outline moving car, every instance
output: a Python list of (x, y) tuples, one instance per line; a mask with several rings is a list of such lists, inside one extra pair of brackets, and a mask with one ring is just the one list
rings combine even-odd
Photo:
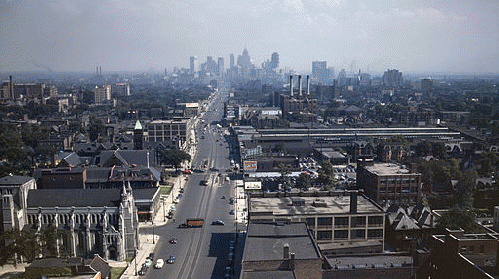
[(177, 242), (177, 238), (173, 237), (175, 238), (170, 239), (169, 243), (170, 242), (172, 244), (176, 244)]
[(174, 263), (176, 259), (174, 255), (170, 255), (169, 259), (166, 261), (170, 264), (173, 264)]
[(163, 259), (159, 259), (156, 261), (156, 265), (155, 263), (154, 268), (159, 269), (161, 269), (162, 268), (164, 264), (164, 260)]

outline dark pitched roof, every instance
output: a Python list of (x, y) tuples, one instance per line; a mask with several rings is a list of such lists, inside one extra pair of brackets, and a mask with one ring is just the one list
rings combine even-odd
[(121, 200), (121, 189), (39, 189), (37, 190), (29, 190), (27, 202), (29, 207), (53, 207), (57, 206), (62, 207), (69, 207), (73, 206), (78, 207), (84, 207), (88, 206), (93, 207), (104, 207), (102, 206), (114, 207), (118, 206)]
[(98, 255), (96, 254), (92, 260), (90, 264), (90, 265), (94, 270), (99, 271), (101, 272), (102, 278), (108, 278), (110, 274), (111, 270), (111, 266), (104, 260)]
[(102, 151), (100, 155), (100, 162), (102, 166), (112, 166), (107, 163), (114, 156), (118, 158), (128, 165), (149, 166), (153, 164), (154, 157), (149, 150), (109, 150), (105, 151)]
[(267, 271), (243, 271), (242, 276), (243, 279), (259, 279), (263, 278), (282, 279), (295, 279), (294, 271), (288, 270), (271, 270)]
[(160, 188), (158, 187), (154, 187), (152, 188), (143, 188), (133, 189), (132, 193), (135, 200), (152, 200), (156, 194), (156, 193), (160, 191)]
[(33, 179), (32, 177), (10, 175), (0, 178), (0, 186), (1, 186), (22, 185)]

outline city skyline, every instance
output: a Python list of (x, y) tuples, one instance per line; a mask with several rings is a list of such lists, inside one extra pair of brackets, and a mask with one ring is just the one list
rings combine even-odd
[(189, 57), (198, 56), (198, 63), (203, 63), (208, 55), (230, 61), (230, 54), (240, 55), (246, 47), (254, 65), (258, 67), (275, 52), (279, 53), (279, 69), (293, 69), (300, 72), (312, 72), (312, 61), (324, 61), (338, 71), (344, 68), (350, 73), (352, 64), (364, 71), (382, 72), (388, 69), (397, 69), (403, 72), (499, 73), (499, 52), (496, 47), (499, 41), (499, 26), (496, 15), (499, 11), (499, 3), (474, 1), (456, 3), (452, 1), (363, 1), (345, 1), (287, 0), (240, 2), (234, 3), (226, 1), (166, 2), (153, 0), (136, 3), (129, 1), (32, 1), (0, 0), (0, 62), (0, 72), (15, 71), (93, 72), (96, 65), (102, 65), (104, 72), (129, 71), (152, 71), (161, 72), (167, 67), (170, 71), (175, 66), (189, 69)]

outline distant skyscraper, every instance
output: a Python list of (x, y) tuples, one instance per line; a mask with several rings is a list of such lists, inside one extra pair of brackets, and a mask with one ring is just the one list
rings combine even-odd
[(328, 70), (328, 79), (331, 81), (335, 79), (335, 71), (334, 67), (329, 67)]
[(277, 69), (279, 66), (279, 54), (277, 52), (273, 52), (275, 53), (272, 53), (271, 57), (270, 66), (271, 69)]
[(198, 67), (197, 57), (195, 56), (191, 56), (190, 59), (190, 69), (192, 73), (196, 72)]
[(250, 57), (247, 49), (245, 48), (242, 55), (238, 56), (237, 63), (237, 65), (242, 67), (245, 68), (250, 68), (252, 65)]
[(328, 75), (327, 62), (325, 61), (313, 61), (312, 64), (312, 77), (321, 83), (325, 83), (328, 79)]
[(223, 57), (219, 57), (218, 60), (218, 73), (219, 75), (223, 75), (225, 71), (224, 60), (224, 58)]
[(382, 83), (385, 87), (386, 86), (398, 87), (403, 85), (403, 80), (402, 73), (395, 69), (390, 70), (389, 68), (388, 70), (384, 72), (382, 79)]
[(235, 61), (234, 54), (230, 54), (230, 68), (233, 68), (235, 64)]

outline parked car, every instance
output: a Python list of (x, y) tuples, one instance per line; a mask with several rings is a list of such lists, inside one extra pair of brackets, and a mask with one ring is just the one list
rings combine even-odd
[(226, 199), (226, 196), (224, 195), (220, 197), (222, 198), (220, 199)]
[(212, 222), (212, 225), (221, 225), (222, 226), (226, 224), (221, 220), (216, 220)]
[(156, 265), (155, 263), (154, 268), (159, 269), (161, 269), (162, 268), (164, 264), (164, 260), (163, 259), (159, 259), (156, 261)]
[(154, 260), (155, 253), (154, 255), (154, 253), (150, 253), (148, 257), (146, 259)]
[(139, 270), (138, 274), (142, 276), (143, 275), (145, 275), (148, 269), (148, 267), (143, 265), (141, 269)]
[(185, 223), (183, 223), (179, 225), (178, 228), (188, 228), (188, 225)]
[(149, 258), (147, 258), (143, 265), (143, 266), (150, 267), (152, 265), (153, 261)]
[(234, 209), (233, 209), (231, 210), (230, 210), (229, 214), (232, 215), (236, 214), (235, 213)]
[(173, 264), (174, 263), (176, 259), (174, 255), (170, 255), (169, 259), (166, 261), (170, 264)]

